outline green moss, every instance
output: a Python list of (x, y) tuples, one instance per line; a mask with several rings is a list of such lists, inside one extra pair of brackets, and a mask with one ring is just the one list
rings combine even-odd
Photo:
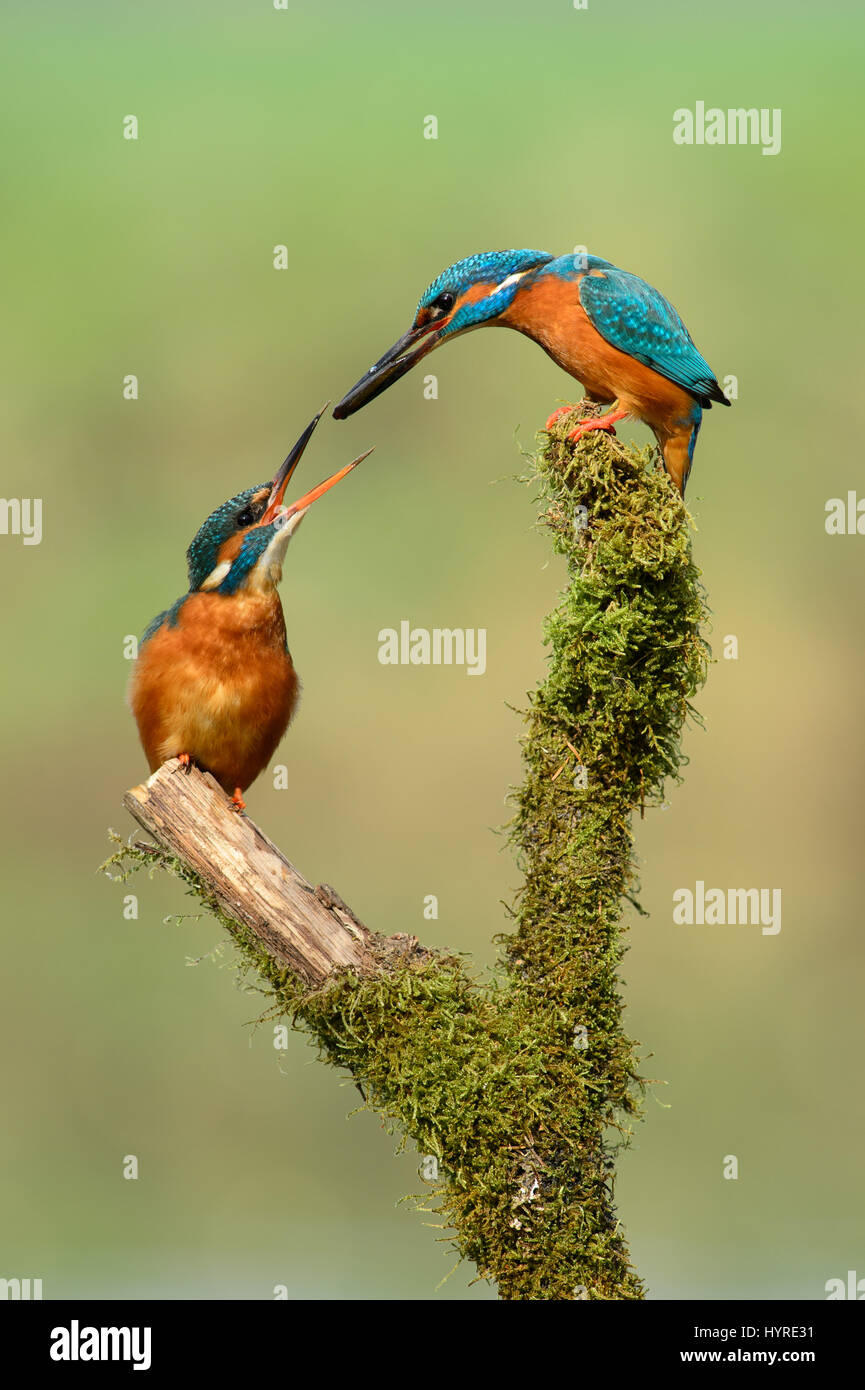
[(286, 1014), (317, 1041), (323, 1059), (354, 1077), (370, 1106), (440, 1168), (422, 1205), (436, 1211), (459, 1252), (508, 1299), (641, 1299), (642, 1283), (631, 1267), (613, 1203), (613, 1163), (643, 1090), (634, 1042), (624, 1033), (617, 971), (623, 951), (622, 903), (636, 902), (631, 823), (633, 811), (661, 798), (666, 778), (679, 776), (681, 728), (706, 672), (707, 648), (699, 633), (705, 610), (683, 505), (655, 464), (655, 450), (631, 450), (606, 434), (592, 433), (573, 447), (565, 436), (573, 418), (546, 437), (534, 476), (543, 498), (543, 521), (567, 562), (568, 583), (545, 627), (550, 666), (525, 715), (524, 778), (510, 831), (526, 881), (514, 909), (515, 931), (503, 938), (504, 971), (482, 989), (458, 958), (427, 953), (406, 959), (382, 955), (381, 972), (369, 980), (342, 971), (312, 994), (270, 960), (250, 931), (222, 916), (200, 882), (177, 860), (125, 846), (110, 864), (121, 870), (156, 861), (177, 875), (232, 934), (244, 965), (272, 998), (272, 1013)]

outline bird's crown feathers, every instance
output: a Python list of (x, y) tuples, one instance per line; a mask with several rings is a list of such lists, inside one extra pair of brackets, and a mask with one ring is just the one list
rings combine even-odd
[(455, 331), (494, 316), (506, 307), (516, 290), (518, 283), (517, 277), (529, 270), (537, 268), (553, 260), (549, 253), (527, 249), (480, 253), (463, 259), (448, 267), (430, 284), (421, 297), (416, 310), (418, 315), (437, 307), (438, 301), (449, 296), (455, 302), (474, 286), (488, 284), (491, 288), (490, 294), (458, 308), (449, 327)]
[(238, 531), (258, 521), (263, 513), (270, 486), (268, 482), (247, 489), (226, 501), (211, 514), (202, 525), (187, 550), (187, 563), (191, 589), (196, 589), (215, 568), (222, 545)]

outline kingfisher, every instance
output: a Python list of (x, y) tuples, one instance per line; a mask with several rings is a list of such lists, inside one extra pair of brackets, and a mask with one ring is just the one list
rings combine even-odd
[(190, 590), (150, 623), (143, 635), (130, 683), (129, 700), (151, 772), (175, 756), (187, 769), (194, 764), (211, 773), (229, 795), (238, 812), (245, 808), (242, 794), (266, 766), (289, 725), (298, 703), (300, 686), (288, 647), (283, 611), (277, 590), (288, 543), (311, 506), (369, 455), (368, 450), (289, 506), (284, 506), (284, 493), (322, 413), (318, 412), (270, 483), (249, 488), (224, 503), (207, 518), (186, 552)]
[[(683, 498), (705, 407), (730, 404), (708, 364), (697, 349), (678, 312), (661, 293), (639, 277), (599, 257), (581, 252), (556, 257), (538, 250), (520, 249), (476, 254), (452, 264), (433, 281), (420, 298), (411, 327), (366, 373), (332, 411), (336, 420), (347, 417), (380, 394), (441, 343), (486, 325), (512, 328), (537, 342), (557, 364), (581, 383), (591, 401), (610, 405), (606, 413), (580, 423), (567, 436), (574, 441), (596, 429), (615, 433), (615, 423), (630, 415), (646, 423), (656, 436), (668, 475)], [(546, 430), (574, 407), (564, 406), (547, 419)]]

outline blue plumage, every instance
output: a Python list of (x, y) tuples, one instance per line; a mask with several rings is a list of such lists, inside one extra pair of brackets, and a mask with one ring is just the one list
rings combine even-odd
[(222, 544), (238, 531), (258, 521), (264, 513), (270, 484), (264, 483), (247, 489), (231, 498), (214, 511), (202, 525), (187, 550), (187, 561), (190, 589), (197, 589), (215, 568)]
[(550, 262), (554, 259), (550, 254), (537, 250), (521, 249), (476, 254), (454, 263), (433, 280), (420, 298), (418, 310), (429, 307), (444, 290), (457, 294), (477, 283), (501, 281), (511, 275)]
[(243, 588), (277, 531), (283, 527), (286, 518), (281, 516), (269, 525), (256, 527), (245, 536), (241, 548), (228, 573), (213, 592), (226, 596), (233, 595)]
[[(428, 287), (419, 301), (416, 312), (432, 307), (443, 293), (450, 293), (457, 298), (477, 283), (484, 282), (500, 284), (512, 276), (544, 265), (554, 259), (549, 253), (527, 249), (521, 249), (477, 254), (457, 262), (440, 274)], [(480, 324), (502, 313), (511, 301), (519, 285), (517, 280), (503, 289), (459, 308), (445, 328), (443, 336), (448, 336)]]
[(583, 274), (578, 287), (580, 301), (592, 325), (609, 343), (690, 392), (703, 407), (710, 408), (713, 401), (728, 405), (711, 369), (696, 347), (679, 314), (661, 293), (639, 277), (597, 257), (586, 255), (557, 257), (542, 273), (554, 273), (570, 280), (582, 271), (602, 270), (604, 275)]

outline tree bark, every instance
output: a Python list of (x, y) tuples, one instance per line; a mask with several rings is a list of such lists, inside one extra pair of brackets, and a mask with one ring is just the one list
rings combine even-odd
[(362, 925), (334, 890), (325, 885), (312, 886), (253, 821), (244, 814), (239, 814), (213, 777), (192, 766), (187, 770), (173, 758), (142, 784), (127, 792), (123, 804), (161, 847), (196, 874), (226, 916), (249, 927), (274, 961), (295, 973), (307, 988), (318, 989), (335, 969), (351, 967), (362, 977), (375, 972), (374, 934)]

